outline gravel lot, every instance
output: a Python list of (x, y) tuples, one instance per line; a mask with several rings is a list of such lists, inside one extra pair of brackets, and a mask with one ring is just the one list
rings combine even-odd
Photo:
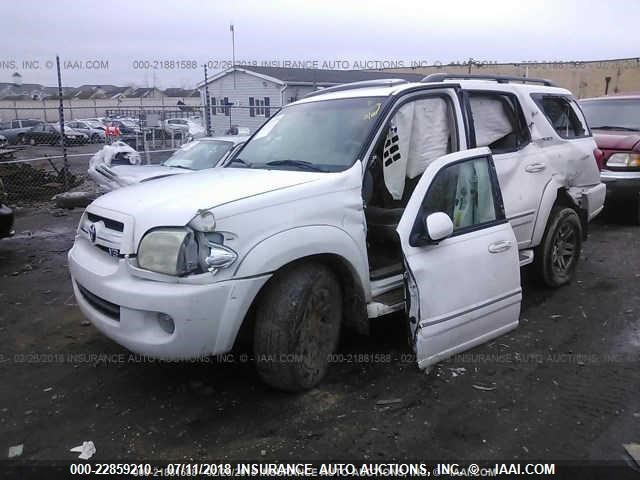
[(390, 316), (374, 322), (372, 336), (344, 338), (339, 353), (343, 360), (332, 367), (328, 377), (318, 388), (301, 395), (277, 393), (260, 383), (250, 363), (239, 360), (192, 364), (160, 364), (135, 358), (86, 323), (74, 301), (65, 259), (81, 212), (63, 213), (44, 207), (19, 210), (16, 225), (17, 237), (0, 241), (0, 421), (0, 452), (6, 457), (10, 445), (24, 444), (24, 453), (17, 461), (76, 459), (69, 449), (91, 439), (96, 445), (95, 461), (123, 459), (134, 460), (326, 460), (452, 459), (621, 460), (627, 458), (622, 443), (640, 442), (639, 350), (640, 344), (640, 228), (618, 222), (593, 224), (574, 283), (554, 292), (537, 285), (528, 271), (523, 271), (524, 299), (519, 328), (509, 334), (442, 363), (426, 374), (417, 369), (405, 340), (402, 316)]

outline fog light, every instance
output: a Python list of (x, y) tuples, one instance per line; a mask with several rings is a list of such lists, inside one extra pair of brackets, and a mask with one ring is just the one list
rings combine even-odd
[(158, 323), (162, 330), (169, 334), (173, 333), (175, 329), (174, 321), (173, 321), (172, 317), (164, 313), (158, 313), (157, 317), (158, 319)]

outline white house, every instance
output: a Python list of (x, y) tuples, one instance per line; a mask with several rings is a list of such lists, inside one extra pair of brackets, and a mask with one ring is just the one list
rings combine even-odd
[(236, 67), (221, 72), (209, 78), (206, 87), (203, 81), (198, 86), (203, 104), (206, 105), (206, 89), (210, 98), (210, 115), (212, 131), (216, 134), (224, 134), (231, 126), (248, 127), (252, 133), (268, 119), (278, 108), (301, 98), (308, 93), (318, 89), (350, 82), (390, 78), (400, 78), (418, 82), (424, 75), (403, 73), (370, 72), (359, 70), (335, 70), (248, 66)]

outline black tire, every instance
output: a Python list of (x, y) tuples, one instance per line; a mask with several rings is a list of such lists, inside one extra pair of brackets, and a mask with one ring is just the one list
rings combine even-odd
[(556, 207), (552, 209), (542, 242), (535, 250), (535, 260), (537, 272), (544, 284), (552, 288), (557, 288), (570, 282), (572, 278), (580, 256), (582, 243), (582, 225), (577, 213), (573, 209), (566, 207)]
[(91, 137), (91, 143), (99, 143), (100, 139), (100, 136), (97, 134), (93, 134)]
[(258, 374), (264, 382), (275, 388), (292, 392), (308, 390), (318, 384), (324, 377), (328, 368), (329, 355), (335, 352), (339, 339), (342, 314), (342, 292), (337, 278), (329, 268), (321, 264), (309, 262), (293, 266), (275, 274), (259, 299), (257, 306), (254, 333), (254, 352)]

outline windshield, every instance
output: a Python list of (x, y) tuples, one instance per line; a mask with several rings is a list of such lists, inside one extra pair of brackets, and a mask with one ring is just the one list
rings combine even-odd
[(614, 127), (618, 127), (623, 130), (635, 130), (640, 131), (640, 99), (612, 99), (610, 100), (597, 100), (581, 102), (581, 107), (587, 119), (589, 126), (594, 129), (602, 128), (615, 129)]
[(178, 150), (168, 159), (162, 164), (171, 167), (184, 168), (192, 170), (200, 170), (214, 167), (233, 147), (233, 142), (213, 140), (208, 140), (204, 141), (196, 141), (188, 143)]
[(310, 102), (286, 107), (264, 125), (245, 146), (229, 167), (273, 168), (295, 170), (301, 169), (332, 172), (345, 170), (354, 163), (359, 152), (380, 111), (384, 98), (368, 97)]

